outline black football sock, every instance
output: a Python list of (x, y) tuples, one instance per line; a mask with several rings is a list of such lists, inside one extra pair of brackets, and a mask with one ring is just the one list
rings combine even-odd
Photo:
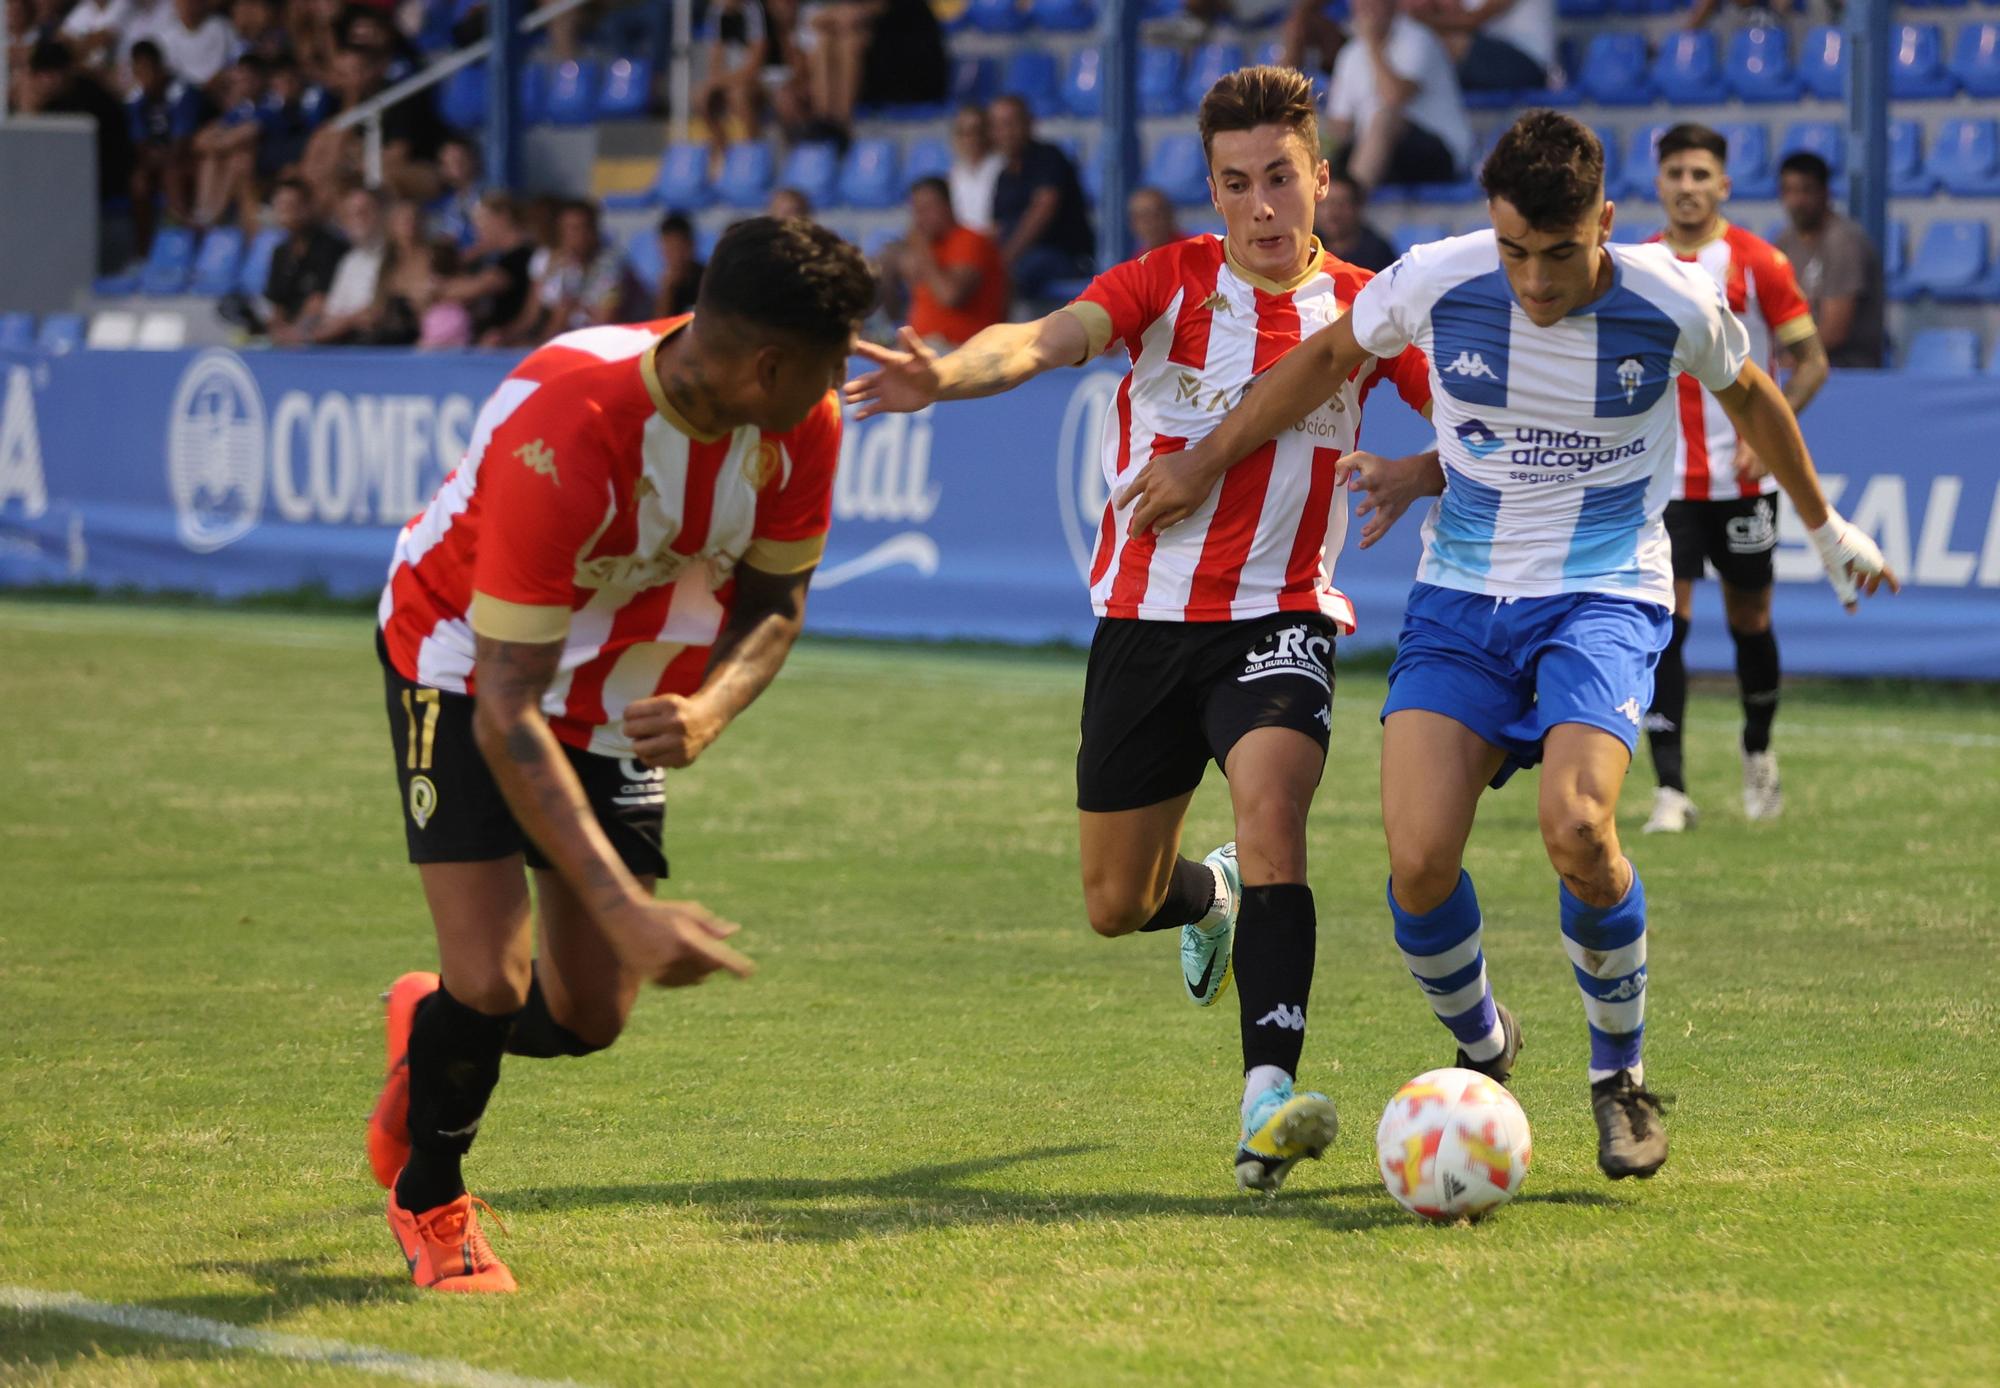
[(420, 1004), (413, 1021), (408, 1048), (411, 1156), (396, 1184), (396, 1203), (414, 1214), (447, 1203), (465, 1192), (460, 1165), (473, 1140), (490, 1096), (499, 1078), (501, 1057), (517, 1013), (489, 1017), (458, 1001), (444, 984)]
[(1645, 724), (1658, 784), (1685, 793), (1682, 735), (1687, 695), (1687, 679), (1682, 649), (1691, 624), (1677, 614), (1672, 619), (1672, 635), (1656, 666), (1654, 699)]
[(1732, 629), (1731, 634), (1736, 646), (1736, 666), (1745, 718), (1742, 746), (1747, 753), (1760, 753), (1769, 750), (1773, 722), (1779, 700), (1780, 672), (1778, 648), (1774, 632), (1769, 629), (1755, 634)]
[(1271, 1065), (1296, 1078), (1302, 1048), (1316, 952), (1316, 918), (1312, 890), (1304, 884), (1288, 883), (1245, 887), (1233, 949), (1233, 965), (1239, 1001), (1244, 1073)]
[(1175, 929), (1202, 920), (1215, 905), (1216, 891), (1214, 871), (1206, 864), (1179, 857), (1173, 867), (1164, 903), (1145, 924), (1139, 927), (1141, 932)]
[(516, 1015), (506, 1046), (507, 1054), (533, 1058), (551, 1058), (561, 1056), (582, 1056), (605, 1048), (586, 1041), (553, 1018), (539, 980), (538, 962), (527, 1000), (521, 1012)]

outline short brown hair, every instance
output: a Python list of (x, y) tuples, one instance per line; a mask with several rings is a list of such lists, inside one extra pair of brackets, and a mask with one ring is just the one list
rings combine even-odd
[(1268, 124), (1282, 125), (1302, 137), (1314, 159), (1320, 155), (1319, 135), (1310, 80), (1297, 69), (1270, 65), (1243, 68), (1222, 76), (1206, 93), (1199, 108), (1198, 124), (1205, 155), (1212, 155), (1212, 138), (1216, 133), (1249, 130)]
[(1588, 126), (1561, 112), (1540, 108), (1523, 114), (1502, 137), (1482, 167), (1480, 182), (1489, 199), (1506, 199), (1536, 231), (1556, 231), (1572, 226), (1604, 196), (1604, 158), (1601, 143)]

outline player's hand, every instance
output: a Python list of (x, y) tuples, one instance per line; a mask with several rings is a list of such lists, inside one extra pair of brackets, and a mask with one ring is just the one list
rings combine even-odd
[(1900, 592), (1900, 584), (1875, 542), (1837, 513), (1829, 509), (1828, 520), (1818, 528), (1808, 532), (1842, 604), (1850, 612), (1857, 610), (1859, 594), (1874, 595), (1885, 582), (1892, 593)]
[(666, 693), (634, 701), (627, 707), (622, 725), (624, 734), (633, 744), (635, 757), (649, 768), (681, 769), (687, 767), (719, 736), (727, 721), (698, 698)]
[(1739, 440), (1734, 462), (1734, 470), (1739, 483), (1752, 483), (1760, 481), (1769, 475), (1768, 469), (1756, 452), (1746, 442)]
[(938, 354), (926, 345), (912, 328), (905, 326), (897, 333), (901, 351), (867, 342), (856, 343), (857, 353), (878, 364), (878, 369), (847, 381), (842, 388), (842, 399), (858, 422), (884, 412), (914, 412), (937, 401), (942, 387), (937, 367)]
[(1436, 494), (1430, 483), (1436, 468), (1431, 454), (1420, 454), (1390, 459), (1363, 450), (1341, 456), (1335, 466), (1335, 486), (1344, 486), (1357, 497), (1353, 514), (1366, 519), (1359, 537), (1359, 548), (1368, 548), (1381, 539), (1412, 504), (1424, 496)]
[(1114, 508), (1133, 506), (1128, 532), (1133, 537), (1168, 528), (1188, 518), (1201, 506), (1216, 485), (1198, 447), (1155, 456), (1115, 495)]
[(607, 931), (626, 966), (661, 987), (682, 987), (699, 983), (712, 973), (724, 970), (740, 978), (748, 978), (756, 969), (750, 959), (723, 942), (740, 927), (714, 915), (697, 902), (641, 900), (630, 904)]

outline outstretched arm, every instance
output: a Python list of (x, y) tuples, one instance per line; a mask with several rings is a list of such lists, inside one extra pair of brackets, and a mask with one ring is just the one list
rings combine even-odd
[(902, 351), (862, 342), (857, 351), (877, 364), (877, 369), (848, 381), (841, 392), (856, 421), (881, 413), (917, 411), (935, 402), (982, 397), (1005, 392), (1049, 370), (1081, 363), (1090, 352), (1088, 329), (1075, 314), (1059, 310), (1031, 323), (997, 324), (980, 331), (958, 349), (940, 358), (907, 326), (898, 334)]

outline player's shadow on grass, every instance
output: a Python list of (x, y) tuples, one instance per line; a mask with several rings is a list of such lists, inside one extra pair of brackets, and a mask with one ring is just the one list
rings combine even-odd
[(144, 1304), (151, 1308), (241, 1324), (252, 1325), (315, 1306), (400, 1300), (407, 1284), (378, 1275), (337, 1274), (323, 1271), (327, 1258), (291, 1258), (244, 1261), (205, 1259), (181, 1265), (184, 1272), (251, 1280), (255, 1286), (148, 1299)]

